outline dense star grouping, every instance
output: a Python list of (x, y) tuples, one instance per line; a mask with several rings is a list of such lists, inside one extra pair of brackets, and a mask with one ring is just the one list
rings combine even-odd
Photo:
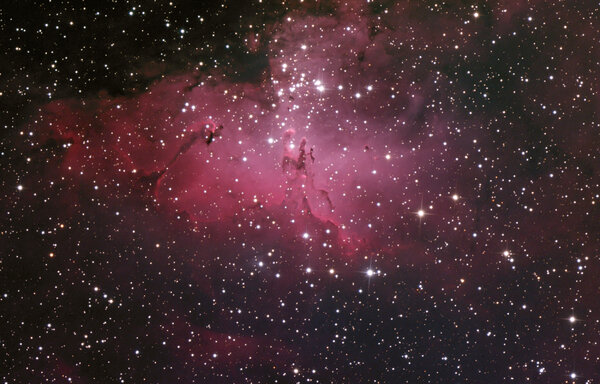
[(6, 55), (0, 60), (2, 225), (0, 229), (0, 380), (7, 383), (251, 383), (404, 383), (600, 382), (599, 223), (598, 132), (598, 68), (600, 64), (598, 5), (588, 2), (497, 0), (489, 2), (352, 0), (234, 1), (133, 1), (92, 3), (63, 0), (0, 4), (1, 45)]

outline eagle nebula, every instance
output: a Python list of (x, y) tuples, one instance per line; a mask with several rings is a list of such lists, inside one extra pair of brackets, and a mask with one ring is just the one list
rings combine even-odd
[(0, 5), (3, 57), (0, 61), (0, 189), (3, 214), (0, 230), (0, 382), (10, 383), (600, 383), (600, 224), (599, 131), (600, 8), (591, 2), (499, 0), (488, 1), (270, 0), (78, 2), (34, 0)]

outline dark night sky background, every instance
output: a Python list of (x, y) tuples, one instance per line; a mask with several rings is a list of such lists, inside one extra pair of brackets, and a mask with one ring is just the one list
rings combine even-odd
[(0, 209), (0, 382), (13, 383), (600, 383), (599, 136), (600, 11), (595, 1), (461, 1), (311, 0), (133, 1), (4, 1), (0, 3)]

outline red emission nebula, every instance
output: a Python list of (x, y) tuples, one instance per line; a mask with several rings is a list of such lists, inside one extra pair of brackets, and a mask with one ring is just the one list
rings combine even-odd
[(599, 382), (600, 346), (599, 262), (598, 95), (598, 8), (595, 4), (532, 1), (448, 2), (365, 0), (290, 1), (152, 2), (84, 6), (35, 0), (28, 19), (10, 5), (0, 6), (6, 52), (0, 68), (2, 115), (0, 204), (4, 217), (0, 231), (0, 380), (7, 383), (413, 383)]

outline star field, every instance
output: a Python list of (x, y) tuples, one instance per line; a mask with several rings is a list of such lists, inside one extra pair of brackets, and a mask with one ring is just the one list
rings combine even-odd
[(600, 65), (598, 5), (587, 2), (497, 0), (488, 2), (355, 0), (70, 2), (36, 1), (0, 4), (3, 57), (0, 61), (0, 209), (0, 382), (12, 383), (600, 383), (599, 218), (599, 117), (598, 70)]

